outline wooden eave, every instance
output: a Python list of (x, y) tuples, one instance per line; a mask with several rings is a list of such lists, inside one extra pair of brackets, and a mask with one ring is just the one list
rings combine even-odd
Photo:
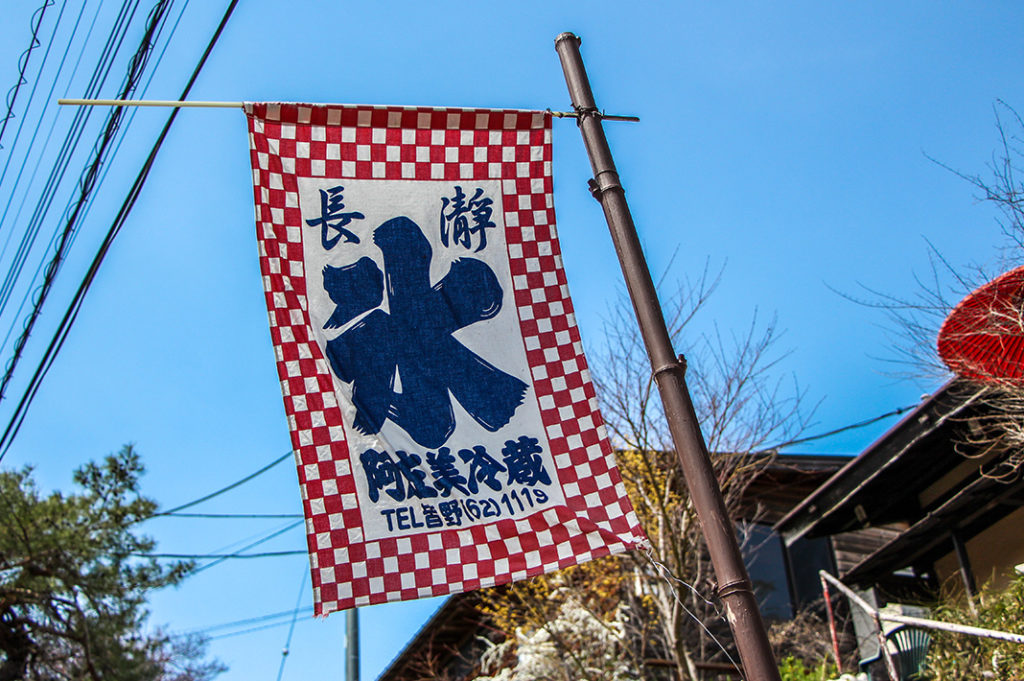
[(949, 444), (950, 421), (970, 407), (975, 397), (962, 397), (955, 382), (950, 382), (928, 398), (788, 513), (774, 527), (789, 545), (801, 537), (832, 535), (914, 517), (917, 491), (927, 486), (959, 459)]
[(951, 551), (950, 533), (955, 530), (966, 541), (1024, 503), (1024, 480), (1018, 479), (1010, 483), (987, 476), (979, 470), (972, 476), (970, 481), (944, 501), (928, 512), (910, 527), (866, 557), (844, 575), (844, 579), (853, 584), (872, 582), (902, 568), (917, 564), (927, 564)]

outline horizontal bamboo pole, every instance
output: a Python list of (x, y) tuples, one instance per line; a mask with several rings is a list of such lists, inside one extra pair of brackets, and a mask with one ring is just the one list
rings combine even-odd
[[(150, 107), (197, 108), (243, 108), (244, 102), (200, 101), (149, 100), (97, 99), (58, 99), (58, 105), (84, 106), (127, 106)], [(612, 115), (600, 113), (596, 116), (605, 120), (614, 121), (639, 122), (639, 118), (635, 116)], [(572, 112), (548, 111), (553, 116), (559, 118), (578, 118), (578, 113)]]
[(193, 101), (155, 100), (131, 100), (109, 99), (58, 99), (57, 103), (61, 105), (84, 106), (128, 106), (151, 107), (198, 108), (243, 108), (243, 102)]

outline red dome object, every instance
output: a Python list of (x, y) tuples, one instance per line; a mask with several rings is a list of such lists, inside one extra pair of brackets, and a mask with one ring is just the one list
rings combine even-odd
[(989, 382), (1011, 381), (1024, 383), (1024, 265), (1005, 273), (971, 293), (954, 308), (941, 327), (938, 338), (938, 355), (952, 371), (967, 378)]

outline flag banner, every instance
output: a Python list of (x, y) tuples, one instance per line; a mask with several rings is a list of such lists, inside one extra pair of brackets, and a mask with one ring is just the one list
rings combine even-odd
[(551, 170), (551, 114), (531, 111), (262, 104), (247, 104), (260, 260), (271, 331), (302, 492), (317, 614), (368, 604), (455, 593), (525, 578), (638, 546), (646, 541), (621, 482), (601, 419), (570, 302), (555, 231)]

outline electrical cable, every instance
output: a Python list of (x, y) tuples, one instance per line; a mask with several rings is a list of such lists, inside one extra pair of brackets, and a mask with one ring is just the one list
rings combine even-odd
[[(247, 554), (241, 553), (259, 545), (260, 545), (289, 531), (303, 524), (305, 521), (300, 519), (258, 540), (244, 546), (237, 551), (230, 554), (216, 555), (215, 553), (216, 558), (209, 563), (203, 565), (195, 568), (189, 572), (193, 575), (206, 570), (219, 564), (230, 558), (243, 558), (254, 557), (256, 554)], [(304, 554), (308, 552), (304, 550), (297, 552)]]
[[(114, 165), (113, 160), (118, 154), (137, 113), (138, 109), (133, 107), (126, 121), (121, 127), (116, 145), (111, 153), (100, 178), (86, 205), (79, 221), (84, 223), (96, 201), (99, 190), (104, 183), (111, 169)], [(160, 53), (139, 96), (143, 98), (148, 90), (157, 69), (162, 62), (167, 49), (176, 32), (184, 13), (188, 6), (188, 0), (186, 0), (182, 7), (166, 41), (165, 41)], [(32, 289), (30, 285), (25, 291), (14, 315), (15, 318), (20, 317), (32, 293)], [(8, 329), (7, 333), (0, 344), (0, 353), (5, 348), (15, 327), (11, 325)], [(39, 277), (43, 267), (46, 263), (44, 258), (37, 266), (30, 281), (35, 282)], [(68, 243), (68, 250), (72, 247), (81, 231), (80, 229), (75, 229)], [(57, 233), (54, 233), (47, 248), (47, 252), (56, 247)], [(23, 162), (15, 183), (16, 188), (27, 158)], [(163, 24), (154, 42), (159, 42), (165, 24)], [(36, 134), (38, 131), (42, 120), (41, 117), (36, 126)], [(51, 86), (51, 90), (47, 98), (48, 100), (52, 98), (53, 86)], [(35, 132), (29, 147), (30, 150), (35, 139)], [(33, 180), (36, 174), (34, 169), (32, 176)], [(0, 260), (4, 254), (0, 250)], [(21, 209), (15, 217), (16, 222)], [(173, 4), (174, 0), (167, 7), (170, 8)], [(2, 175), (0, 175), (0, 183), (2, 183)], [(0, 218), (0, 226), (4, 220)], [(3, 249), (6, 251), (6, 241)], [(37, 158), (36, 169), (39, 162)], [(7, 237), (9, 242), (10, 232)], [(51, 124), (51, 135), (53, 127)]]
[(282, 651), (282, 657), (278, 672), (276, 681), (281, 681), (287, 657), (290, 651), (290, 646), (295, 626), (296, 621), (298, 617), (299, 608), (305, 588), (307, 573), (304, 569), (298, 597), (296, 602), (296, 606), (284, 647)]
[(266, 630), (283, 626), (289, 623), (286, 621), (274, 623), (251, 628), (235, 632), (231, 632), (224, 634), (220, 634), (209, 637), (209, 640), (217, 640)]
[[(15, 345), (13, 354), (0, 381), (0, 401), (4, 395), (20, 360), (25, 346), (42, 310), (64, 258), (70, 237), (76, 226), (78, 217), (85, 203), (93, 190), (108, 148), (115, 136), (124, 113), (123, 107), (113, 107), (109, 115), (103, 132), (94, 150), (93, 156), (80, 181), (80, 194), (68, 216), (56, 250), (46, 268), (42, 285), (37, 293), (33, 308)], [(167, 0), (158, 0), (148, 18), (146, 30), (132, 59), (123, 85), (118, 95), (122, 98), (130, 98), (141, 78), (153, 48), (152, 38), (166, 15)]]
[[(27, 411), (39, 389), (41, 383), (63, 345), (81, 307), (82, 300), (94, 281), (96, 273), (135, 203), (147, 178), (157, 155), (177, 115), (178, 109), (172, 109), (164, 126), (123, 203), (80, 286), (60, 323), (5, 429), (0, 438), (0, 461), (5, 456), (24, 421)], [(179, 99), (186, 99), (221, 34), (239, 1), (231, 0), (215, 32), (201, 57)]]
[[(189, 4), (189, 0), (185, 0), (156, 60), (142, 89), (138, 94), (138, 98), (145, 99), (157, 70), (162, 63), (168, 47), (176, 34), (178, 27)], [(126, 122), (122, 127), (116, 146), (110, 156), (110, 161), (106, 165), (96, 187), (97, 190), (103, 185), (113, 165), (112, 161), (116, 157), (127, 136), (127, 131), (130, 129), (136, 115), (139, 111), (139, 107), (132, 107)], [(97, 193), (95, 190), (89, 199), (81, 220), (84, 222), (96, 201)], [(166, 21), (160, 28), (154, 42), (158, 44), (166, 25)], [(72, 236), (69, 248), (73, 245), (81, 230), (76, 230)], [(33, 281), (38, 277), (42, 264), (41, 262), (33, 277)], [(168, 11), (173, 6), (175, 0), (171, 0), (168, 6)], [(50, 247), (54, 247), (52, 241)]]
[[(91, 275), (94, 275), (94, 271), (90, 271), (90, 274), (87, 274), (87, 279), (91, 279)], [(173, 115), (177, 113), (176, 111), (171, 113), (173, 114), (172, 115), (169, 120), (173, 120)], [(130, 200), (133, 204), (135, 198), (136, 197), (131, 197)], [(144, 172), (146, 173), (148, 172), (147, 167), (144, 167)], [(139, 180), (140, 179), (136, 178), (136, 185), (137, 183), (138, 185)], [(137, 189), (138, 187), (137, 185), (133, 186), (133, 189)], [(167, 127), (166, 125), (165, 128), (165, 132), (164, 130), (165, 134), (168, 126), (169, 126), (169, 122)], [(77, 115), (77, 116), (81, 114), (81, 110), (80, 109)], [(105, 249), (101, 248), (101, 253), (103, 253)], [(31, 395), (34, 395), (35, 391), (33, 389)], [(123, 204), (122, 209), (123, 212), (125, 207), (125, 206)], [(95, 267), (96, 262), (95, 259), (93, 263)], [(194, 74), (194, 79), (197, 74), (195, 72)], [(2, 458), (3, 454), (0, 454), (0, 458)], [(82, 108), (85, 109), (92, 109), (90, 108)], [(32, 388), (32, 386), (30, 386), (30, 391)], [(110, 236), (110, 232), (108, 232), (109, 234), (109, 238)], [(67, 314), (66, 316), (66, 322), (67, 320)], [(28, 390), (26, 394), (29, 394)], [(101, 256), (96, 256), (100, 257), (101, 260)], [(190, 88), (190, 84), (189, 82), (189, 86)], [(80, 290), (81, 292), (81, 288), (80, 286)], [(51, 342), (51, 346), (52, 348), (52, 344)], [(152, 157), (151, 160), (152, 162)], [(128, 201), (127, 199), (126, 202)]]
[[(33, 185), (43, 158), (54, 135), (56, 124), (60, 118), (61, 108), (55, 106), (55, 114), (48, 131), (44, 138), (43, 148), (36, 153), (31, 153), (44, 119), (46, 108), (38, 118), (30, 141), (2, 214), (0, 214), (0, 231), (5, 223), (29, 158), (35, 156), (36, 160), (28, 184), (29, 188)], [(68, 96), (72, 84), (80, 66), (86, 48), (94, 31), (99, 14), (99, 5), (93, 16), (63, 94), (64, 98)], [(45, 101), (50, 101), (64, 66), (80, 24), (87, 2), (84, 2), (74, 25), (52, 85)], [(6, 254), (14, 229), (9, 230), (0, 254), (0, 260)], [(27, 189), (13, 220), (17, 223), (28, 197)], [(0, 178), (0, 185), (6, 175), (8, 166), (11, 160), (9, 155)]]
[[(35, 98), (35, 92), (42, 79), (42, 75), (51, 50), (68, 1), (64, 0), (56, 21), (54, 23), (53, 30), (50, 35), (37, 76), (30, 91), (28, 101), (25, 107), (24, 115), (19, 123), (13, 143), (8, 153), (8, 157), (3, 170), (0, 174), (0, 186), (2, 186), (7, 170), (16, 148), (26, 121), (30, 120), (29, 113)], [(3, 125), (0, 129), (0, 138), (6, 129), (7, 123), (14, 115), (11, 110), (12, 102), (9, 106), (7, 114), (3, 121)], [(65, 49), (65, 57), (70, 46), (70, 40)], [(20, 81), (26, 82), (22, 73)], [(33, 34), (34, 43), (38, 42)], [(47, 1), (52, 5), (52, 0)], [(49, 98), (43, 104), (45, 109), (45, 103)]]
[(735, 670), (742, 672), (742, 668), (718, 638), (710, 629), (702, 618), (698, 617), (684, 602), (679, 595), (679, 590), (673, 585), (673, 580), (685, 586), (706, 603), (714, 606), (716, 618), (724, 619), (714, 604), (702, 595), (697, 589), (678, 577), (667, 567), (653, 558), (653, 551), (649, 546), (645, 555), (655, 568), (657, 573), (668, 585), (668, 590), (673, 596), (676, 603), (710, 638), (724, 654)]
[(293, 456), (291, 450), (263, 467), (239, 480), (202, 497), (186, 503), (177, 506), (167, 511), (154, 513), (149, 518), (168, 516), (201, 503), (218, 496), (237, 487), (269, 470), (287, 459)]
[(130, 554), (136, 557), (181, 560), (192, 560), (215, 559), (219, 561), (230, 559), (254, 559), (272, 557), (278, 557), (298, 555), (308, 555), (308, 550), (283, 550), (285, 551), (267, 552), (248, 554), (233, 553), (227, 554), (189, 554), (167, 553), (148, 553)]
[[(219, 555), (226, 554), (240, 553), (250, 548), (248, 545), (255, 541), (261, 541), (265, 539), (268, 534), (264, 529), (242, 538), (206, 551), (207, 554), (215, 554)], [(293, 525), (295, 523), (285, 523), (277, 526), (271, 532), (276, 533)]]
[[(95, 182), (78, 217), (78, 224), (84, 223), (94, 204), (100, 189), (114, 164), (113, 161), (117, 156), (138, 111), (135, 107), (129, 109), (126, 120), (118, 124), (115, 132), (116, 142), (105, 161), (101, 160), (102, 173)], [(176, 30), (184, 11), (184, 6), (176, 21), (171, 32), (149, 74), (145, 85), (138, 96), (144, 98), (157, 69)], [(14, 316), (19, 318), (33, 290), (30, 284), (37, 281), (47, 262), (44, 256), (37, 266), (30, 279), (30, 283), (23, 296)], [(66, 240), (65, 252), (69, 251), (75, 242), (81, 229), (75, 225)], [(58, 239), (62, 233), (58, 229), (52, 236), (45, 252), (56, 250), (59, 246)], [(151, 42), (153, 46), (159, 43), (166, 24), (166, 18), (160, 24)], [(0, 346), (1, 351), (6, 345), (13, 328), (11, 327)], [(173, 6), (174, 0), (169, 0), (165, 6), (168, 13)], [(71, 209), (71, 202), (65, 210), (65, 218)], [(77, 203), (81, 206), (81, 198)]]
[[(242, 547), (236, 551), (229, 553), (195, 554), (134, 554), (140, 557), (161, 558), (169, 558), (185, 560), (193, 560), (210, 559), (212, 562), (192, 570), (190, 574), (195, 574), (231, 558), (252, 558), (274, 556), (304, 554), (308, 551), (292, 551), (257, 554), (243, 554), (243, 552), (262, 544), (304, 523), (304, 516), (295, 514), (265, 515), (252, 514), (251, 517), (299, 519), (261, 538)], [(177, 514), (178, 510), (190, 507), (213, 498), (238, 487), (272, 468), (291, 456), (291, 451), (248, 475), (207, 495), (181, 505), (167, 512), (153, 514), (136, 522), (140, 522), (156, 517), (168, 516), (173, 517), (247, 517), (240, 514)]]
[(905, 406), (868, 419), (819, 434), (790, 440), (759, 451), (758, 453), (766, 453), (796, 444), (800, 444), (827, 438), (847, 431), (861, 428), (875, 423), (879, 421), (893, 416), (900, 415), (917, 407), (916, 403), (915, 405)]
[(162, 516), (168, 517), (187, 518), (210, 519), (292, 519), (304, 517), (301, 514), (226, 514), (204, 513), (163, 513)]
[[(14, 261), (8, 270), (0, 290), (0, 314), (5, 309), (16, 281), (33, 246), (70, 164), (71, 159), (80, 141), (92, 112), (90, 107), (82, 107), (76, 111), (70, 127), (38, 200), (14, 257)], [(108, 37), (99, 61), (93, 72), (86, 89), (87, 96), (98, 93), (109, 75), (113, 62), (123, 43), (139, 0), (133, 6), (126, 0), (119, 11), (114, 27)]]
[(294, 609), (234, 621), (220, 624), (212, 625), (184, 632), (190, 634), (205, 634), (218, 630), (229, 629), (252, 624), (260, 624), (272, 620), (286, 617), (290, 619), (298, 614), (308, 613), (312, 614), (313, 608), (308, 606)]
[(13, 108), (22, 84), (28, 83), (24, 76), (31, 54), (36, 47), (40, 45), (37, 36), (46, 9), (54, 4), (53, 0), (45, 0), (42, 6), (33, 13), (34, 25), (29, 47), (19, 56), (19, 69), (18, 82), (9, 90), (7, 98), (7, 112), (0, 124), (0, 141), (10, 119), (14, 117)]

